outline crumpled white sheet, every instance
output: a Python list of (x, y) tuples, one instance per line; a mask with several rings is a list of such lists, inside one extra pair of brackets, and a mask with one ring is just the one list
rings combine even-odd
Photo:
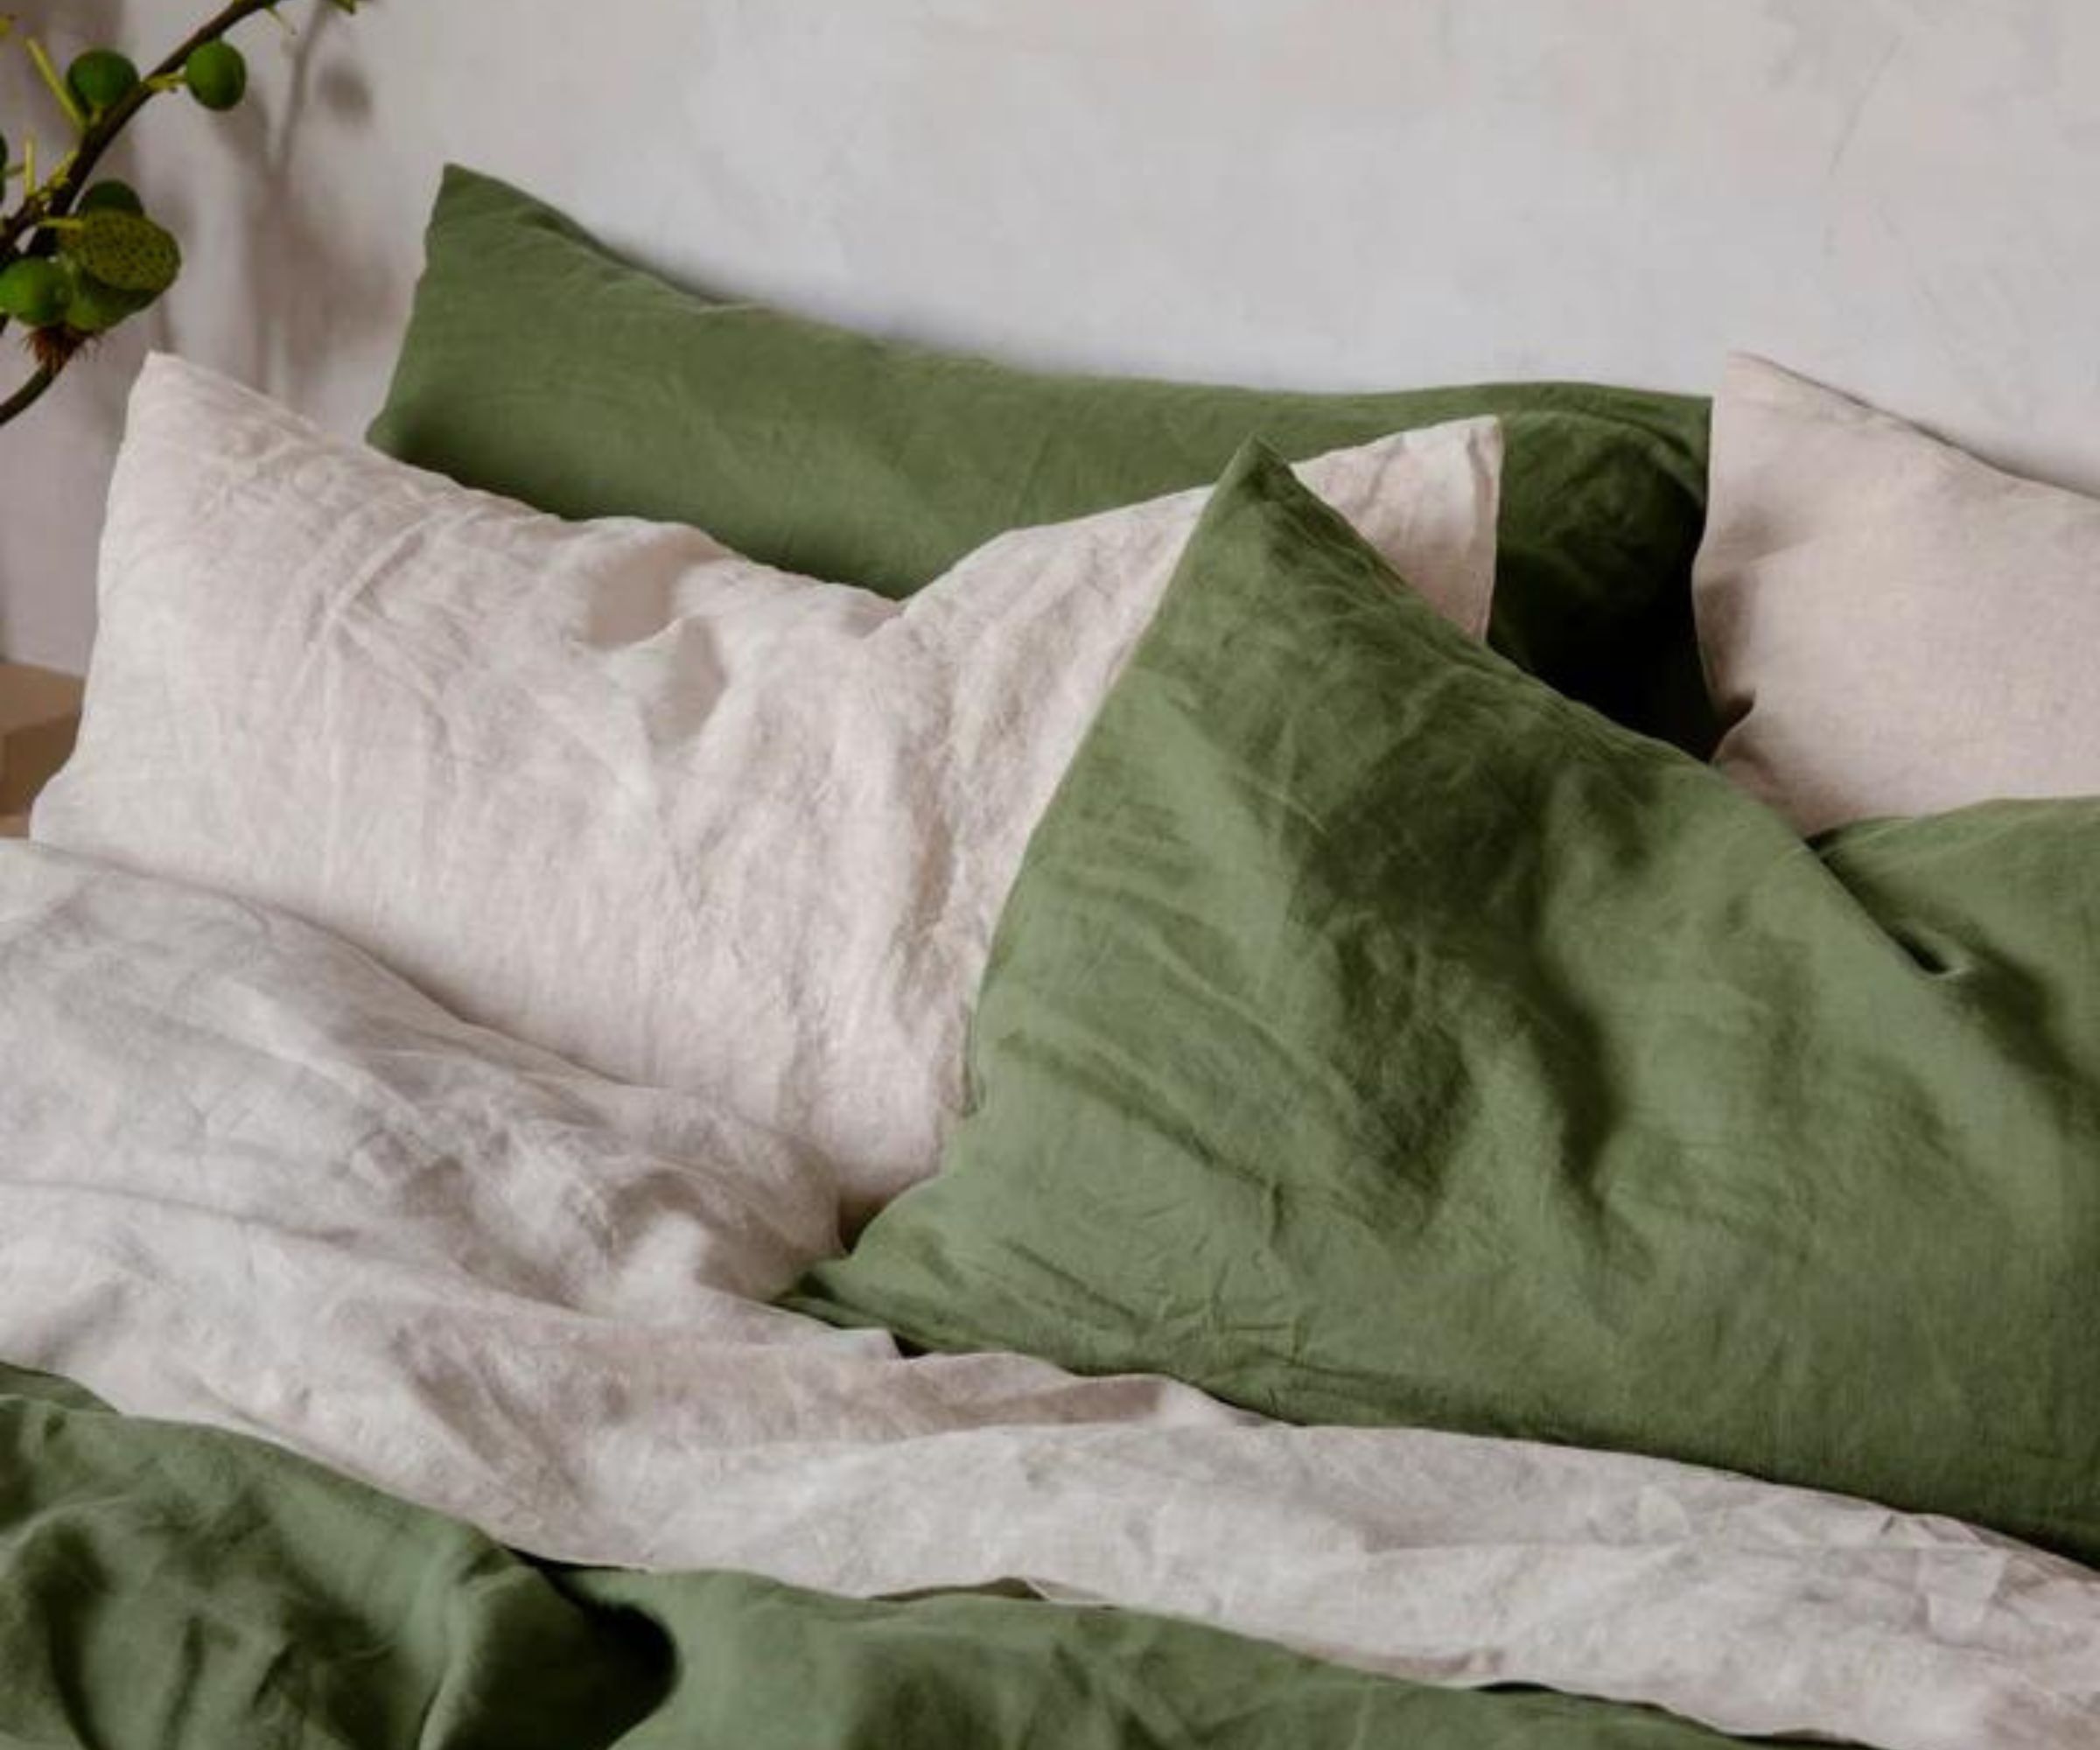
[(902, 1358), (880, 1334), (844, 1334), (759, 1304), (835, 1241), (826, 1175), (777, 1138), (682, 1096), (612, 1084), (451, 1017), (342, 943), (276, 913), (30, 846), (0, 847), (0, 1356), (74, 1376), (128, 1411), (200, 1420), (270, 1438), (536, 1551), (580, 1562), (741, 1569), (861, 1596), (1018, 1578), (1045, 1592), (1190, 1617), (1375, 1670), (1452, 1684), (1525, 1683), (1659, 1705), (1737, 1733), (1817, 1732), (1894, 1750), (2068, 1750), (2100, 1743), (2100, 1575), (1956, 1523), (1637, 1458), (1424, 1432), (1279, 1427), (1158, 1379), (1081, 1380), (1020, 1356)]

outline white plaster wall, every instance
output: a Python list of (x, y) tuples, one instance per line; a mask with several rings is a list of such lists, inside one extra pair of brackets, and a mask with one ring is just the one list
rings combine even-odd
[[(2009, 462), (2100, 488), (2100, 4), (2071, 0), (374, 0), (354, 21), (286, 0), (299, 40), (251, 24), (255, 101), (228, 123), (171, 102), (140, 125), (153, 158), (136, 178), (185, 235), (193, 269), (176, 294), (0, 438), (0, 650), (77, 666), (92, 638), (92, 540), (125, 387), (144, 344), (178, 347), (354, 431), (376, 406), (417, 263), (419, 228), (442, 159), (454, 156), (532, 186), (670, 270), (869, 326), (1053, 363), (1310, 385), (1384, 385), (1550, 373), (1703, 388), (1729, 345), (1757, 347), (1936, 423)], [(63, 45), (103, 32), (152, 52), (204, 9), (196, 0), (13, 0)], [(25, 103), (15, 70), (0, 79), (0, 125), (18, 136)]]

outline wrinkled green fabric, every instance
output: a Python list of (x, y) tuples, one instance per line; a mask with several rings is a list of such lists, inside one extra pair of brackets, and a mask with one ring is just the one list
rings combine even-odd
[(1998, 803), (1938, 818), (1860, 826), (1815, 849), (1708, 768), (1576, 706), (1448, 629), (1270, 457), (1236, 464), (1193, 538), (1165, 601), (1038, 828), (998, 928), (973, 1027), (970, 1102), (936, 1177), (878, 1215), (850, 1259), (818, 1269), (796, 1304), (941, 1348), (1017, 1348), (1084, 1371), (1157, 1370), (1294, 1421), (1416, 1424), (1660, 1454), (1982, 1522), (2093, 1563), (2100, 1547), (2100, 802)]
[(1368, 1676), (1182, 1623), (975, 1594), (877, 1604), (834, 1599), (731, 1573), (662, 1576), (536, 1565), (463, 1526), (410, 1507), (256, 1441), (202, 1429), (120, 1418), (66, 1382), (0, 1367), (0, 1744), (46, 1750), (857, 1750), (900, 1745), (934, 1750), (1125, 1750), (1125, 1746), (1405, 1746), (1405, 1750), (1691, 1750), (1727, 1740), (1653, 1712), (1540, 1695), (1452, 1691)]
[(573, 517), (622, 514), (696, 524), (753, 558), (902, 596), (1004, 528), (1055, 522), (1208, 481), (1250, 433), (1296, 458), (1362, 443), (1389, 431), (1474, 415), (1501, 415), (1508, 441), (1494, 636), (1499, 647), (1574, 696), (1703, 752), (1715, 733), (1692, 642), (1689, 579), (1704, 516), (1708, 402), (1585, 385), (1512, 385), (1361, 395), (1306, 395), (1038, 374), (874, 339), (749, 304), (707, 301), (622, 262), (555, 211), (493, 178), (448, 170), (428, 232), (426, 271), (374, 443), (404, 459)]

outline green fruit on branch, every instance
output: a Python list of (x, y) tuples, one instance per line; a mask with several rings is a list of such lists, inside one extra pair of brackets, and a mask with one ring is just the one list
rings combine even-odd
[(181, 270), (180, 246), (172, 234), (143, 215), (105, 207), (63, 222), (60, 251), (81, 273), (115, 290), (158, 295), (174, 283)]
[(59, 264), (46, 259), (32, 257), (16, 260), (0, 273), (0, 312), (33, 329), (51, 327), (67, 314), (74, 289), (74, 279)]
[(229, 110), (240, 102), (246, 90), (248, 74), (246, 60), (239, 50), (221, 39), (202, 44), (187, 57), (183, 71), (183, 80), (193, 98), (206, 108), (215, 111)]
[(140, 75), (135, 64), (122, 53), (110, 49), (94, 49), (80, 54), (69, 65), (66, 81), (74, 97), (91, 113), (107, 109), (122, 101), (139, 84)]
[(70, 277), (70, 297), (64, 312), (65, 327), (81, 336), (98, 336), (152, 304), (158, 293), (114, 287), (76, 269)]
[[(207, 0), (206, 15), (176, 51), (156, 60), (147, 78), (125, 53), (101, 46), (76, 56), (62, 73), (36, 34), (17, 36), (12, 0), (0, 2), (0, 47), (24, 49), (36, 75), (75, 136), (47, 167), (9, 164), (7, 142), (0, 138), (0, 328), (22, 325), (33, 368), (26, 379), (0, 398), (0, 428), (29, 411), (99, 335), (148, 307), (177, 280), (184, 262), (178, 241), (149, 216), (135, 190), (114, 178), (88, 182), (118, 137), (158, 95), (185, 88), (202, 108), (226, 111), (244, 101), (249, 70), (244, 56), (227, 38), (258, 14), (277, 15), (277, 0)], [(360, 0), (312, 0), (347, 14), (360, 10)], [(122, 0), (105, 0), (104, 10), (123, 10)], [(32, 140), (23, 154), (30, 162), (38, 158)], [(70, 10), (53, 0), (52, 14)]]
[(136, 215), (144, 214), (144, 202), (130, 185), (117, 178), (108, 178), (94, 185), (82, 193), (75, 204), (74, 212), (80, 214), (99, 211), (114, 211)]

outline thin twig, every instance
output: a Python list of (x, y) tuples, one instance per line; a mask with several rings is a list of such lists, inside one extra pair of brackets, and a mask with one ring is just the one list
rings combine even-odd
[(58, 367), (46, 365), (40, 368), (0, 405), (0, 425), (4, 425), (32, 406), (55, 382), (59, 374)]

